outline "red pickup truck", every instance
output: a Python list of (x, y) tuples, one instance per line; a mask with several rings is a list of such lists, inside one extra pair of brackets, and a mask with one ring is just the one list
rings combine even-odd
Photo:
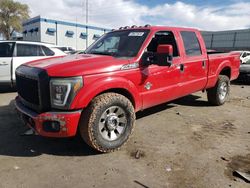
[(18, 93), (16, 100), (16, 108), (25, 123), (40, 135), (48, 137), (68, 137), (75, 136), (78, 131), (86, 143), (100, 152), (111, 152), (121, 147), (128, 139), (133, 129), (136, 117), (135, 112), (202, 90), (207, 92), (208, 100), (212, 105), (222, 105), (228, 98), (230, 86), (230, 80), (235, 80), (239, 76), (240, 53), (221, 53), (211, 52), (207, 53), (205, 44), (199, 31), (195, 29), (170, 27), (150, 26), (142, 27), (126, 27), (105, 34), (87, 49), (84, 54), (70, 55), (65, 57), (34, 61), (21, 66), (16, 71), (16, 82)]

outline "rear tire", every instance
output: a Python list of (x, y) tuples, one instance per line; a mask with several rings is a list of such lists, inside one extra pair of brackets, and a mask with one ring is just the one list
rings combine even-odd
[(81, 136), (86, 143), (93, 148), (103, 153), (110, 152), (117, 150), (123, 145), (125, 144), (132, 132), (134, 125), (135, 119), (135, 115), (134, 108), (129, 99), (128, 99), (122, 95), (115, 93), (105, 93), (96, 97), (85, 110), (82, 115), (79, 127), (80, 133)]
[(219, 75), (219, 78), (215, 86), (214, 87), (207, 90), (207, 97), (210, 104), (218, 106), (223, 105), (227, 100), (229, 96), (230, 90), (230, 81), (228, 77), (228, 76), (223, 75)]

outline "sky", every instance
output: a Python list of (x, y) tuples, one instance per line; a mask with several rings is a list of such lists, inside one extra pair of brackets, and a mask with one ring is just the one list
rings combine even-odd
[[(186, 27), (192, 27), (204, 30), (214, 31), (240, 29), (250, 28), (250, 0), (181, 0), (177, 1), (171, 0), (88, 0), (88, 24), (113, 29), (123, 26), (142, 25), (148, 24), (153, 25), (179, 26)], [(86, 24), (86, 0), (43, 0), (39, 1), (35, 0), (18, 0), (19, 2), (28, 4), (30, 8), (30, 12), (31, 18), (38, 15), (49, 18), (72, 21)]]

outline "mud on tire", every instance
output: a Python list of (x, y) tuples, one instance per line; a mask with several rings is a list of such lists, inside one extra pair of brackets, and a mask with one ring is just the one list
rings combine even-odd
[(227, 100), (229, 95), (230, 89), (230, 81), (228, 77), (228, 76), (223, 75), (219, 75), (218, 81), (214, 87), (207, 90), (207, 97), (210, 104), (218, 106), (223, 105)]
[(88, 107), (84, 111), (81, 118), (79, 128), (80, 134), (83, 139), (88, 145), (97, 150), (101, 152), (111, 152), (117, 150), (124, 144), (125, 144), (132, 132), (134, 125), (135, 119), (135, 115), (134, 108), (132, 104), (129, 99), (122, 95), (115, 93), (104, 93), (94, 98)]

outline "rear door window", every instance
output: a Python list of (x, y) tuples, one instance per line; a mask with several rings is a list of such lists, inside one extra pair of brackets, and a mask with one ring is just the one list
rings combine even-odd
[(2, 42), (4, 43), (0, 43), (0, 57), (11, 57), (13, 56), (14, 42)]
[(17, 44), (17, 57), (21, 57), (34, 56), (44, 56), (44, 54), (40, 45), (23, 44)]
[(183, 41), (185, 49), (185, 52), (187, 56), (198, 56), (202, 54), (200, 45), (197, 37), (195, 33), (196, 32), (185, 31), (181, 31), (181, 34)]

